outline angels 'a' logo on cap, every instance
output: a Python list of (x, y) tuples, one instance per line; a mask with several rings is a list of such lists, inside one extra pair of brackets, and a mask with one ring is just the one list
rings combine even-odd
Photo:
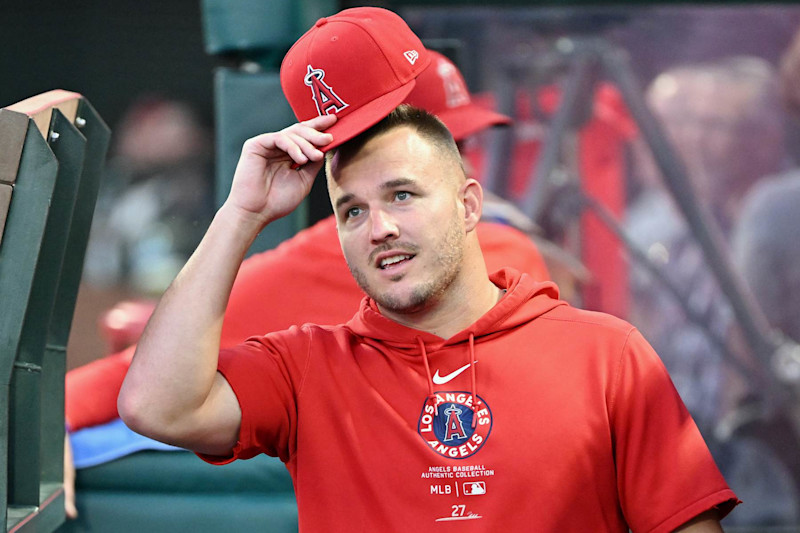
[(455, 66), (446, 61), (439, 61), (436, 71), (442, 80), (448, 109), (465, 105), (470, 104), (470, 96), (463, 82), (459, 77)]
[(315, 69), (309, 63), (307, 72), (304, 78), (304, 83), (311, 88), (312, 93), (312, 97), (316, 105), (319, 115), (337, 113), (348, 107), (348, 104), (341, 99), (334, 91), (331, 86), (324, 81), (325, 71), (321, 69)]

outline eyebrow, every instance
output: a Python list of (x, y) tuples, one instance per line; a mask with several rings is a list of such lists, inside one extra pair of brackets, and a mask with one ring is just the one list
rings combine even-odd
[(383, 190), (388, 190), (393, 189), (399, 187), (416, 184), (414, 179), (408, 178), (396, 178), (398, 179), (391, 180), (381, 184), (380, 188)]
[(345, 194), (345, 195), (336, 200), (335, 207), (337, 211), (340, 207), (340, 206), (349, 202), (354, 198), (354, 194)]
[[(397, 178), (383, 183), (380, 185), (380, 189), (385, 190), (389, 190), (404, 186), (412, 185), (415, 184), (415, 180), (408, 178)], [(355, 194), (349, 193), (336, 200), (335, 209), (338, 210), (343, 205), (351, 201), (355, 198)]]

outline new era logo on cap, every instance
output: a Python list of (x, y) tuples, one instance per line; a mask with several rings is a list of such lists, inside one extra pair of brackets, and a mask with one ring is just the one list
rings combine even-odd
[(344, 10), (330, 17), (321, 19), (295, 43), (284, 58), (280, 74), (282, 89), (298, 120), (305, 121), (319, 115), (335, 113), (340, 119), (326, 132), (333, 135), (334, 141), (322, 150), (328, 150), (357, 135), (379, 121), (404, 100), (415, 84), (415, 78), (431, 63), (428, 53), (419, 39), (399, 16), (385, 8), (361, 7)]
[(404, 55), (412, 65), (416, 62), (419, 57), (419, 53), (415, 50), (409, 50), (405, 52), (404, 51)]

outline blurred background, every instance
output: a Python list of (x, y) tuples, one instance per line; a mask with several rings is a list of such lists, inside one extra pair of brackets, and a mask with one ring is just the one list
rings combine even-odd
[[(213, 69), (218, 60), (204, 52), (200, 5), (198, 1), (108, 3), (91, 1), (63, 4), (34, 0), (7, 3), (1, 8), (0, 39), (6, 52), (0, 55), (0, 69), (4, 80), (0, 88), (0, 103), (7, 105), (54, 88), (73, 90), (87, 96), (111, 129), (114, 146), (109, 154), (109, 175), (104, 181), (98, 212), (101, 218), (111, 209), (111, 200), (135, 178), (119, 175), (127, 164), (123, 152), (135, 152), (134, 139), (122, 142), (120, 127), (131, 133), (149, 120), (150, 128), (158, 128), (159, 113), (167, 123), (167, 102), (182, 106), (183, 120), (194, 122), (177, 128), (200, 128), (206, 135), (203, 157), (213, 166), (211, 138), (213, 127)], [(138, 297), (142, 292), (130, 285), (119, 263), (94, 276), (95, 282), (82, 285), (70, 342), (69, 369), (106, 354), (106, 342), (98, 333), (97, 321), (101, 314), (121, 300)], [(87, 260), (87, 268), (91, 268), (103, 259)], [(208, 202), (211, 197), (209, 182), (205, 185)], [(160, 157), (144, 153), (142, 159)], [(119, 258), (122, 253), (110, 252), (110, 256)], [(141, 133), (144, 138), (150, 135), (149, 130)], [(173, 147), (163, 146), (167, 153)]]
[[(794, 231), (798, 227), (800, 134), (800, 5), (630, 2), (616, 4), (555, 2), (386, 2), (369, 3), (398, 11), (427, 45), (445, 53), (459, 66), (471, 91), (486, 104), (514, 118), (513, 127), (491, 132), (465, 151), (485, 187), (529, 217), (531, 236), (539, 243), (564, 297), (575, 305), (616, 314), (638, 326), (659, 353), (729, 480), (746, 504), (732, 515), (730, 526), (794, 530), (800, 523), (800, 428), (796, 342), (800, 341), (800, 251)], [(192, 0), (47, 3), (32, 0), (5, 3), (0, 24), (0, 104), (7, 105), (56, 87), (86, 95), (113, 130), (108, 166), (98, 200), (68, 351), (68, 368), (74, 368), (121, 349), (136, 338), (156, 299), (197, 244), (226, 191), (245, 129), (272, 131), (292, 121), (276, 81), (280, 60), (290, 44), (318, 17), (365, 3), (318, 1), (264, 3), (255, 10), (264, 18), (225, 18), (221, 2)], [(283, 227), (257, 244), (263, 250), (330, 213), (324, 190), (315, 189), (306, 205)], [(229, 2), (236, 9), (254, 2)]]

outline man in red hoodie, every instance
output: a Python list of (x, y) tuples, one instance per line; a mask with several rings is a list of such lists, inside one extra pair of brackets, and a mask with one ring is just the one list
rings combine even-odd
[[(288, 53), (281, 70), (284, 91), (301, 122), (279, 132), (260, 135), (245, 143), (230, 193), (191, 259), (161, 300), (139, 344), (118, 400), (121, 417), (136, 431), (195, 451), (208, 461), (220, 464), (265, 453), (282, 458), (294, 480), (301, 531), (628, 531), (720, 531), (718, 520), (739, 501), (723, 480), (656, 354), (631, 325), (610, 316), (577, 310), (559, 300), (556, 286), (507, 268), (489, 274), (475, 233), (484, 200), (479, 183), (465, 176), (458, 150), (446, 126), (426, 112), (400, 104), (429, 60), (426, 49), (395, 14), (376, 8), (356, 8), (319, 21)], [(367, 296), (350, 322), (336, 326), (306, 325), (253, 338), (231, 349), (218, 349), (225, 307), (238, 268), (251, 241), (270, 222), (292, 211), (308, 193), (323, 159), (340, 242), (349, 270)]]
[[(338, 242), (335, 218), (330, 216), (286, 241), (274, 249), (248, 257), (239, 269), (225, 313), (220, 344), (223, 348), (239, 344), (250, 336), (306, 323), (338, 324), (348, 320), (364, 295), (350, 274)], [(134, 346), (72, 370), (66, 376), (65, 398), (67, 426), (75, 442), (76, 463), (65, 462), (65, 480), (75, 480), (74, 466), (91, 466), (143, 448), (157, 447), (158, 443), (133, 435), (117, 422), (117, 396), (134, 352)], [(430, 51), (431, 63), (416, 79), (416, 85), (405, 100), (434, 113), (447, 125), (456, 141), (465, 140), (491, 126), (510, 123), (510, 118), (475, 104), (457, 67), (442, 54)], [(505, 266), (512, 266), (538, 280), (550, 279), (546, 264), (529, 236), (505, 223), (491, 220), (509, 218), (509, 204), (495, 202), (487, 215), (486, 208), (476, 230), (488, 269), (493, 271)], [(281, 305), (264, 305), (263, 294), (275, 291), (295, 297), (281, 301)], [(149, 308), (141, 306), (124, 306), (114, 310), (115, 322), (119, 322), (119, 313), (136, 314), (149, 313)], [(69, 482), (66, 486), (67, 513), (71, 517), (77, 516), (74, 500), (74, 487)], [(74, 433), (80, 429), (111, 423), (103, 432)]]

